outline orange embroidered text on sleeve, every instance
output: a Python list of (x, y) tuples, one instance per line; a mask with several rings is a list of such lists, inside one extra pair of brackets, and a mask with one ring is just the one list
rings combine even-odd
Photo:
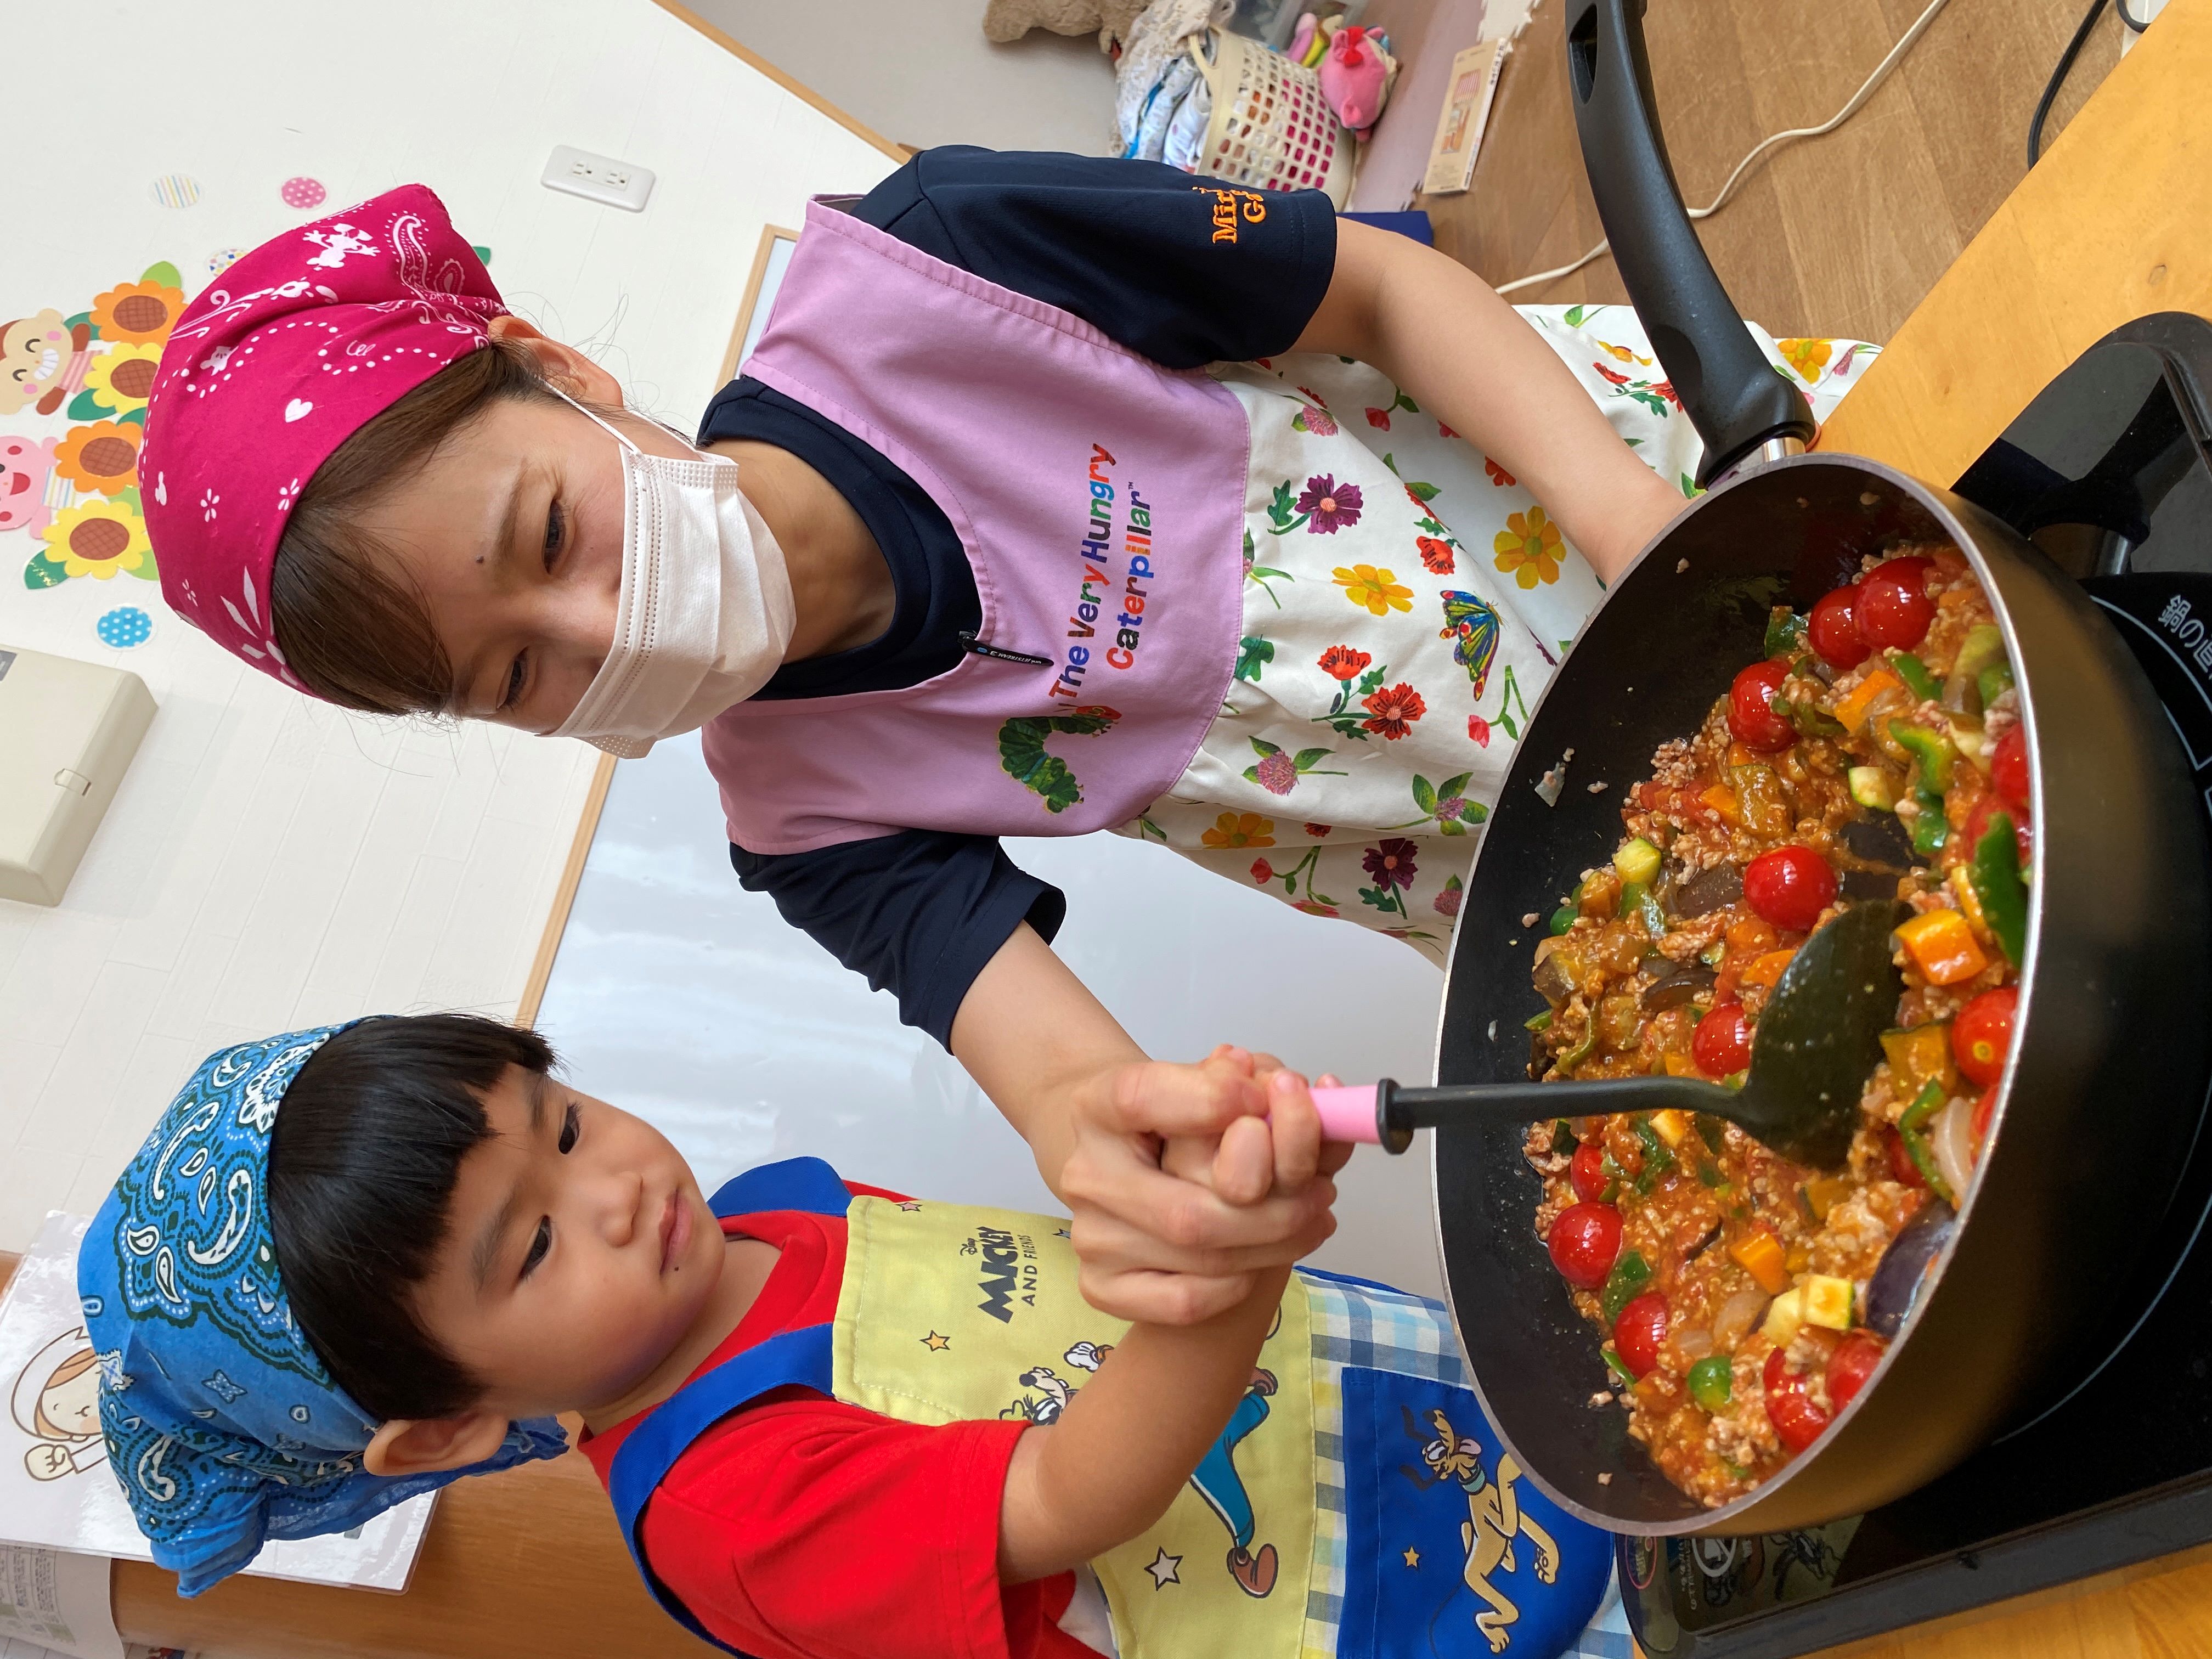
[(1245, 222), (1257, 223), (1265, 222), (1267, 210), (1263, 198), (1255, 192), (1240, 189), (1193, 185), (1194, 189), (1213, 198), (1212, 242), (1235, 244), (1240, 216)]

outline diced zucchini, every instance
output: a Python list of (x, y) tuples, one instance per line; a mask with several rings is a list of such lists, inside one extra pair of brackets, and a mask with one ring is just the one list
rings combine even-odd
[(1883, 767), (1869, 765), (1850, 767), (1848, 773), (1850, 793), (1856, 804), (1869, 810), (1894, 811), (1896, 799), (1895, 782), (1891, 774)]
[(1612, 861), (1624, 884), (1638, 884), (1648, 887), (1656, 880), (1662, 858), (1659, 849), (1645, 839), (1638, 837), (1630, 841), (1614, 854)]
[(1801, 1295), (1803, 1322), (1837, 1331), (1847, 1330), (1850, 1326), (1854, 1292), (1853, 1282), (1845, 1279), (1814, 1273), (1809, 1274), (1794, 1294)]
[(2006, 653), (2002, 629), (1994, 623), (1983, 623), (1968, 629), (1954, 664), (1953, 674), (1976, 678), (1989, 668), (2006, 662)]
[(1803, 1286), (1796, 1286), (1777, 1297), (1770, 1305), (1762, 1327), (1762, 1334), (1778, 1347), (1785, 1346), (1794, 1339), (1805, 1322)]

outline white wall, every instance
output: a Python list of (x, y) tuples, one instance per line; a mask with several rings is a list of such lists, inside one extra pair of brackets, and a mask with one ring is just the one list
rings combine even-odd
[(986, 0), (816, 0), (796, 5), (783, 0), (692, 0), (697, 14), (888, 138), (918, 147), (963, 143), (1002, 149), (1058, 149), (1088, 155), (1111, 154), (1114, 78), (1093, 33), (1064, 38), (1036, 27), (1018, 41), (995, 45), (981, 33)]
[[(770, 899), (742, 891), (730, 866), (716, 789), (692, 738), (619, 763), (538, 1020), (581, 1088), (647, 1117), (678, 1144), (708, 1190), (750, 1164), (806, 1153), (825, 1158), (851, 1178), (952, 1201), (1055, 1210), (1019, 1137), (936, 1042), (897, 1023), (896, 1006), (781, 920)], [(1015, 862), (1065, 890), (1070, 911), (1055, 947), (1151, 1054), (1194, 1060), (1223, 1040), (1274, 1052), (1307, 1073), (1429, 1081), (1443, 976), (1407, 945), (1341, 922), (1309, 917), (1152, 846), (1103, 835), (1007, 842)], [(1427, 1135), (1404, 1158), (1364, 1148), (1340, 1181), (1340, 1233), (1316, 1258), (1321, 1265), (1440, 1295), (1428, 1195)]]
[[(591, 341), (645, 406), (684, 423), (709, 397), (763, 224), (796, 224), (807, 193), (869, 186), (890, 168), (890, 159), (648, 0), (386, 0), (373, 9), (218, 0), (184, 11), (149, 0), (26, 0), (5, 9), (7, 51), (22, 63), (138, 64), (127, 107), (75, 102), (12, 122), (0, 252), (0, 319), (88, 310), (95, 295), (166, 259), (196, 292), (216, 249), (250, 245), (314, 216), (286, 206), (278, 189), (295, 174), (322, 181), (331, 210), (411, 179), (435, 186), (516, 308), (566, 338)], [(126, 575), (28, 591), (20, 574), (37, 547), (21, 529), (0, 533), (0, 643), (129, 665), (148, 680), (161, 710), (64, 905), (52, 911), (0, 901), (0, 1249), (21, 1249), (48, 1207), (88, 1211), (200, 1056), (228, 1040), (368, 1012), (454, 1006), (513, 1012), (596, 757), (586, 749), (477, 728), (448, 733), (349, 718), (283, 691), (167, 615), (153, 585)], [(550, 147), (566, 142), (655, 168), (660, 181), (647, 211), (633, 216), (546, 191), (536, 182)], [(93, 633), (99, 615), (126, 603), (154, 613), (156, 632), (145, 646), (112, 652)], [(195, 205), (161, 207), (149, 190), (156, 176), (182, 173), (200, 185)], [(71, 422), (0, 416), (0, 434), (62, 437)], [(125, 55), (84, 58), (86, 41), (131, 42)]]

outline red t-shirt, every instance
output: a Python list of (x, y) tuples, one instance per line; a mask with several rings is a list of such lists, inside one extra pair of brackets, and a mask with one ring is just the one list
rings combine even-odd
[[(995, 1562), (1006, 1468), (1025, 1423), (988, 1419), (925, 1427), (893, 1419), (799, 1386), (774, 1391), (707, 1430), (673, 1465), (647, 1505), (641, 1529), (643, 1551), (659, 1580), (716, 1638), (759, 1659), (1096, 1659), (1095, 1650), (1057, 1627), (1074, 1590), (1072, 1573), (1015, 1586), (1000, 1583)], [(834, 1319), (848, 1248), (844, 1218), (779, 1211), (723, 1221), (724, 1234), (763, 1239), (782, 1251), (754, 1305), (692, 1376), (781, 1333)], [(641, 1413), (578, 1443), (603, 1482)]]

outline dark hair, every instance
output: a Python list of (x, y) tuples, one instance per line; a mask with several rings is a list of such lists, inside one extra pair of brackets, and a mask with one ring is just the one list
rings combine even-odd
[(548, 401), (555, 397), (528, 348), (497, 338), (444, 367), (350, 435), (312, 475), (289, 514), (270, 579), (274, 635), (294, 675), (315, 696), (342, 707), (374, 714), (407, 714), (444, 711), (453, 696), (453, 674), (421, 592), (390, 571), (383, 546), (362, 523), (383, 492), (426, 464), (438, 449), (501, 401)]
[(312, 1057), (286, 1091), (271, 1133), (266, 1195), (282, 1279), (299, 1328), (341, 1388), (376, 1419), (439, 1418), (466, 1408), (482, 1396), (482, 1385), (424, 1328), (411, 1304), (448, 1232), (448, 1209), (461, 1160), (494, 1134), (481, 1099), (511, 1064), (543, 1075), (556, 1064), (552, 1049), (536, 1032), (476, 1016), (440, 1014), (369, 1019), (337, 1034)]

